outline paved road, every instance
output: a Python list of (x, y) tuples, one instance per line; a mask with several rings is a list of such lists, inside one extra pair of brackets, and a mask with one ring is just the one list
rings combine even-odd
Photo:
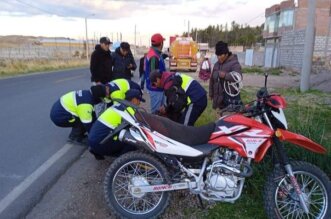
[[(41, 197), (74, 160), (78, 158), (85, 148), (78, 146), (67, 144), (66, 140), (70, 130), (56, 127), (49, 118), (50, 109), (53, 103), (63, 94), (72, 90), (85, 89), (89, 89), (90, 85), (90, 74), (88, 68), (85, 68), (41, 74), (37, 74), (5, 79), (0, 80), (0, 105), (2, 113), (0, 113), (0, 151), (0, 218), (13, 218), (23, 216)], [(138, 80), (138, 74), (136, 71), (134, 80)]]
[[(37, 74), (0, 80), (0, 105), (2, 113), (0, 113), (0, 151), (0, 204), (4, 200), (13, 189), (19, 185), (32, 173), (65, 145), (69, 130), (59, 128), (53, 125), (49, 118), (50, 109), (53, 103), (63, 94), (71, 90), (82, 89), (86, 89), (90, 86), (88, 69), (76, 69), (44, 74)], [(0, 219), (1, 217), (1, 206), (0, 208)]]

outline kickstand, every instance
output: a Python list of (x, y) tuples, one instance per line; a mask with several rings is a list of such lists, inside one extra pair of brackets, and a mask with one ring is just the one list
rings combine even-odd
[(201, 209), (205, 210), (205, 207), (200, 196), (198, 195), (196, 195), (199, 201), (200, 207)]

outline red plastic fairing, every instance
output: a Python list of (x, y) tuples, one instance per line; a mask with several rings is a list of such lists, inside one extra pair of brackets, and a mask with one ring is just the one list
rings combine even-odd
[(230, 136), (223, 136), (221, 137), (220, 137), (213, 139), (208, 142), (210, 144), (214, 144), (219, 145), (223, 147), (227, 147), (236, 151), (243, 157), (247, 157), (247, 155), (244, 146), (241, 142), (239, 142)]
[(279, 139), (283, 141), (287, 141), (300, 146), (308, 150), (312, 151), (316, 153), (325, 154), (327, 151), (324, 147), (314, 142), (306, 137), (299, 134), (298, 134), (281, 129), (276, 130), (282, 133), (281, 134), (279, 138)]
[(266, 103), (266, 104), (270, 106), (278, 109), (279, 108), (283, 109), (286, 108), (287, 104), (286, 105), (286, 100), (281, 96), (277, 94), (272, 94), (268, 99)]
[(235, 123), (242, 125), (249, 126), (247, 127), (262, 129), (264, 133), (269, 135), (273, 135), (274, 131), (269, 127), (268, 126), (254, 120), (246, 117), (242, 115), (238, 114), (234, 114), (234, 115), (229, 116), (225, 118), (224, 117), (224, 121), (228, 122)]
[(272, 143), (271, 139), (268, 139), (264, 144), (260, 146), (255, 156), (254, 161), (256, 162), (260, 162), (264, 157), (269, 148), (271, 147)]

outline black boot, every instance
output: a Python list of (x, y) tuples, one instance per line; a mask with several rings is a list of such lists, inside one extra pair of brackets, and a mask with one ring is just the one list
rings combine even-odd
[(89, 148), (89, 152), (94, 155), (95, 159), (98, 160), (105, 160), (105, 157), (102, 155), (98, 154), (94, 152), (93, 151), (91, 148)]
[(68, 141), (75, 144), (86, 145), (88, 145), (88, 141), (86, 133), (86, 131), (83, 124), (81, 123), (79, 119), (77, 119), (73, 127), (72, 128), (71, 133), (70, 133)]

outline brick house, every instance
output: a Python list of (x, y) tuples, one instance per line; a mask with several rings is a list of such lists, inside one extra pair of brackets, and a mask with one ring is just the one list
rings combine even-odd
[[(265, 59), (264, 63), (265, 67), (286, 67), (301, 71), (305, 40), (305, 29), (307, 24), (308, 8), (308, 0), (288, 0), (272, 6), (265, 10), (265, 25), (263, 33), (263, 37), (265, 41)], [(314, 56), (314, 60), (324, 60), (324, 64), (327, 62), (330, 66), (331, 46), (330, 32), (331, 20), (331, 0), (316, 0), (315, 23), (315, 33)]]

